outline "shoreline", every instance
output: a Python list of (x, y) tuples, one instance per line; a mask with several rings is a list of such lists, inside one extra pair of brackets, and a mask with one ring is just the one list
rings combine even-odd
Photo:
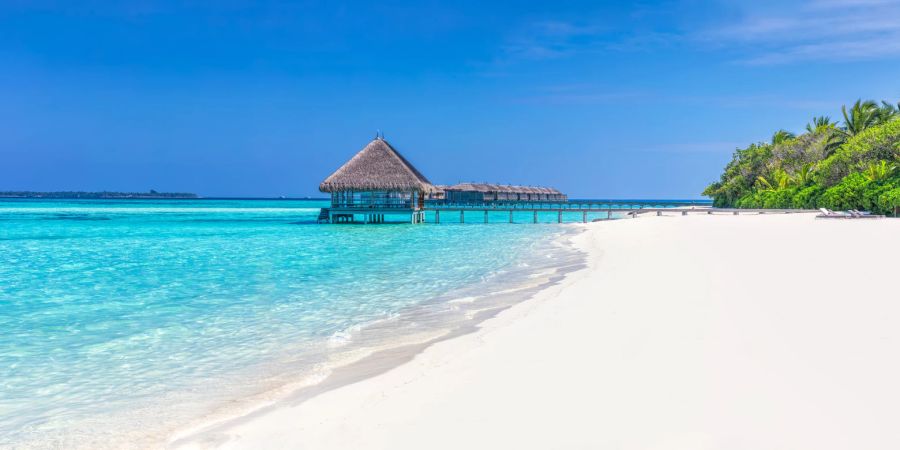
[[(163, 448), (210, 448), (224, 443), (220, 434), (235, 426), (260, 417), (286, 405), (296, 405), (322, 394), (385, 373), (410, 361), (435, 344), (478, 332), (484, 322), (519, 304), (533, 300), (534, 296), (558, 284), (571, 273), (583, 269), (585, 257), (571, 242), (585, 231), (580, 224), (566, 224), (567, 230), (557, 233), (550, 244), (539, 253), (535, 249), (523, 263), (533, 263), (534, 258), (550, 256), (550, 252), (560, 259), (550, 266), (539, 266), (530, 270), (529, 274), (511, 285), (498, 285), (501, 281), (485, 281), (495, 289), (475, 294), (471, 292), (474, 286), (442, 295), (400, 312), (401, 315), (423, 311), (436, 305), (451, 305), (462, 301), (476, 307), (466, 312), (472, 315), (461, 322), (430, 330), (435, 336), (412, 342), (390, 342), (366, 353), (360, 358), (349, 357), (346, 361), (335, 363), (326, 376), (314, 380), (308, 376), (301, 377), (295, 382), (246, 398), (234, 400), (242, 405), (236, 410), (230, 409), (218, 411), (170, 434)], [(401, 322), (393, 326), (402, 326)]]
[[(900, 365), (888, 355), (900, 336), (892, 324), (900, 311), (876, 292), (862, 294), (858, 289), (870, 279), (890, 279), (890, 255), (900, 251), (900, 243), (877, 249), (881, 256), (857, 252), (895, 232), (896, 220), (817, 222), (811, 213), (786, 216), (720, 216), (654, 217), (589, 224), (572, 240), (588, 254), (584, 268), (481, 322), (473, 332), (434, 342), (393, 368), (346, 379), (338, 387), (289, 403), (284, 403), (216, 431), (215, 438), (169, 441), (171, 448), (447, 448), (474, 447), (561, 448), (848, 448), (891, 448), (900, 442), (900, 435), (891, 431), (892, 405), (900, 400), (900, 390), (889, 381), (900, 375)], [(790, 255), (777, 255), (784, 239), (792, 245)], [(828, 263), (836, 260), (855, 263), (848, 271)], [(827, 237), (833, 240), (827, 248), (816, 240)]]

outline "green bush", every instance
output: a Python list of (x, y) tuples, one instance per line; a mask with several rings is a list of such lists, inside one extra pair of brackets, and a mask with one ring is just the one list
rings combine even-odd
[(798, 190), (795, 194), (792, 200), (792, 204), (794, 208), (807, 209), (813, 209), (817, 208), (819, 197), (821, 194), (822, 190), (820, 186), (814, 185)]
[(892, 161), (900, 161), (900, 120), (894, 119), (882, 125), (874, 126), (849, 139), (832, 155), (820, 163), (817, 170), (817, 182), (827, 187), (833, 186), (858, 168), (862, 164), (881, 160)]
[(881, 211), (887, 214), (895, 214), (898, 208), (900, 208), (900, 187), (895, 187), (882, 193), (878, 198), (878, 206)]
[(900, 187), (900, 178), (896, 177), (883, 180), (874, 181), (867, 178), (861, 173), (857, 172), (850, 174), (833, 187), (826, 189), (820, 198), (819, 205), (830, 209), (859, 209), (872, 211), (878, 213), (886, 213), (891, 212), (893, 208), (891, 204), (893, 197), (889, 193)]

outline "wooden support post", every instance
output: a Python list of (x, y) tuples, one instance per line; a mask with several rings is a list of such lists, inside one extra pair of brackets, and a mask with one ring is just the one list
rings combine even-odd
[(440, 223), (440, 212), (441, 211), (437, 210), (435, 212), (435, 223), (438, 224)]
[(485, 210), (484, 213), (484, 222), (485, 224), (489, 223), (488, 218), (488, 210)]
[(464, 210), (460, 210), (460, 223), (464, 223)]
[(611, 210), (608, 210), (608, 214), (607, 218), (608, 220), (611, 219), (611, 214), (612, 214)]
[(509, 223), (513, 224), (513, 211), (511, 210), (509, 210)]
[(586, 223), (587, 221), (587, 211), (583, 211), (583, 223)]
[(533, 221), (535, 224), (538, 223), (538, 212), (535, 210), (533, 213)]
[(558, 213), (558, 223), (562, 223), (563, 221), (563, 215), (562, 210), (559, 210)]

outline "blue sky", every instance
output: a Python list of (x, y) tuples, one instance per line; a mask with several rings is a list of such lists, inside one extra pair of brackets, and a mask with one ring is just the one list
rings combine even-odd
[(250, 1), (192, 2), (50, 2), (13, 0), (0, 4), (0, 190), (137, 190), (190, 191), (209, 196), (316, 196), (318, 183), (370, 140), (378, 129), (435, 183), (478, 181), (553, 185), (575, 197), (697, 198), (704, 185), (716, 179), (735, 147), (768, 138), (778, 128), (800, 131), (813, 115), (840, 116), (840, 105), (861, 98), (900, 100), (900, 3), (893, 0), (816, 0), (796, 3), (759, 1), (533, 2), (272, 2)]

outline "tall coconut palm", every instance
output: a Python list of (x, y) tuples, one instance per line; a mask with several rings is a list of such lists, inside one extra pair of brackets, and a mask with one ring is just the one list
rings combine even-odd
[(844, 125), (841, 132), (847, 137), (851, 137), (878, 123), (880, 115), (880, 110), (878, 106), (874, 101), (870, 100), (865, 101), (857, 100), (848, 112), (846, 105), (842, 106), (842, 112), (844, 119)]

